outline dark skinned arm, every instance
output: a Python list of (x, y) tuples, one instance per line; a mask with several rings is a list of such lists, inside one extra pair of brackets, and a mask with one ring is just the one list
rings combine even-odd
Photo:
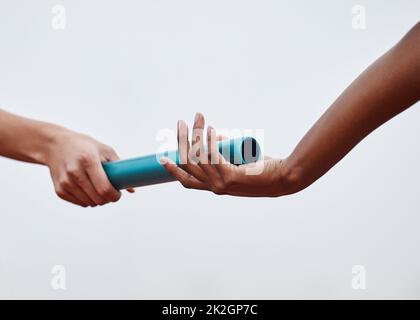
[[(261, 162), (263, 168), (259, 174), (248, 174), (250, 165), (236, 166), (229, 164), (217, 153), (215, 130), (208, 126), (207, 135), (207, 143), (211, 146), (208, 153), (202, 152), (199, 164), (188, 161), (179, 167), (165, 157), (162, 162), (168, 171), (174, 175), (186, 188), (208, 190), (218, 194), (253, 197), (280, 196), (295, 193), (309, 186), (321, 177), (352, 150), (356, 145), (377, 128), (420, 100), (420, 23), (418, 23), (400, 42), (366, 69), (337, 99), (312, 127), (298, 144), (290, 156), (285, 159), (267, 159)], [(192, 145), (203, 144), (204, 118), (201, 114), (197, 114), (194, 124)], [(179, 146), (189, 145), (187, 124), (181, 120), (178, 125)], [(204, 161), (215, 156), (219, 161), (214, 164)], [(191, 148), (186, 148), (186, 155)]]

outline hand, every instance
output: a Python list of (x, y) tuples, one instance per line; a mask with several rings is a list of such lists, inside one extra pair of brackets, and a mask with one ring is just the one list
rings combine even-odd
[[(56, 192), (59, 197), (74, 204), (84, 207), (102, 205), (111, 202), (115, 202), (120, 199), (121, 193), (112, 186), (105, 173), (102, 166), (102, 162), (118, 160), (119, 158), (113, 149), (99, 142), (88, 136), (66, 130), (63, 132), (56, 133), (48, 152), (45, 163), (49, 168)], [(135, 192), (132, 188), (128, 192)]]
[(208, 190), (220, 195), (224, 194), (228, 195), (252, 197), (271, 197), (289, 194), (295, 192), (295, 181), (286, 164), (286, 160), (274, 159), (267, 157), (255, 164), (250, 164), (237, 166), (227, 162), (219, 152), (217, 142), (221, 138), (216, 136), (215, 130), (210, 125), (207, 129), (207, 139), (208, 151), (206, 151), (203, 145), (205, 121), (204, 116), (198, 113), (195, 118), (192, 137), (192, 144), (190, 145), (188, 134), (188, 127), (184, 121), (178, 121), (178, 148), (181, 166), (177, 166), (171, 159), (165, 157), (160, 160), (162, 164), (184, 187), (193, 189)]

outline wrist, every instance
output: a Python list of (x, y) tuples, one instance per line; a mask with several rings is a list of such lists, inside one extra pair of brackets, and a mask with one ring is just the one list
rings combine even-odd
[(288, 195), (296, 193), (304, 189), (303, 178), (303, 169), (293, 163), (288, 157), (284, 159), (279, 160), (279, 170), (277, 170), (276, 181), (279, 188), (279, 196)]
[(46, 123), (48, 124), (43, 124), (39, 132), (40, 145), (38, 149), (34, 155), (36, 162), (44, 165), (49, 166), (52, 156), (55, 154), (57, 149), (71, 132), (71, 131), (65, 128), (55, 125)]

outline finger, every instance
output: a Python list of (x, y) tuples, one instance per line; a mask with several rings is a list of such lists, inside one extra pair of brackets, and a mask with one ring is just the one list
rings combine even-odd
[(87, 165), (85, 169), (89, 178), (93, 185), (98, 195), (109, 202), (115, 202), (119, 200), (121, 196), (121, 193), (113, 187), (108, 178), (99, 159), (98, 161), (92, 162)]
[(196, 157), (200, 161), (204, 159), (205, 154), (204, 148), (203, 133), (205, 124), (205, 120), (204, 116), (200, 113), (195, 114), (194, 126), (193, 124), (192, 143), (191, 152), (190, 154), (195, 161)]
[(196, 178), (203, 182), (207, 180), (205, 174), (195, 162), (191, 161), (190, 152), (190, 143), (188, 137), (188, 127), (185, 122), (180, 120), (178, 123), (178, 150), (180, 167), (185, 171), (192, 175)]
[(74, 174), (73, 174), (71, 178), (74, 183), (78, 185), (85, 195), (89, 198), (91, 202), (90, 206), (103, 205), (108, 202), (98, 194), (95, 189), (92, 182), (89, 178), (87, 174), (85, 172), (81, 171)]
[(164, 157), (160, 158), (160, 162), (170, 174), (171, 174), (186, 188), (191, 189), (208, 190), (208, 189), (204, 183), (200, 181), (190, 174), (185, 171), (174, 163), (171, 159)]
[(75, 170), (70, 170), (67, 174), (65, 178), (54, 182), (55, 188), (58, 195), (62, 198), (62, 195), (66, 194), (70, 194), (83, 206), (97, 206), (80, 188), (77, 184), (72, 178), (75, 174), (74, 175)]
[(183, 165), (188, 163), (188, 155), (190, 147), (189, 141), (188, 138), (188, 127), (184, 121), (180, 120), (179, 119), (177, 126), (178, 151), (179, 158), (179, 162), (182, 166)]
[(110, 147), (106, 146), (105, 148), (104, 155), (106, 161), (116, 161), (120, 160), (120, 158), (116, 152), (115, 151), (115, 150)]
[(210, 178), (211, 177), (210, 183), (212, 187), (212, 191), (218, 194), (230, 194), (230, 190), (232, 182), (234, 179), (236, 171), (235, 170), (235, 166), (228, 162), (220, 153), (215, 130), (210, 125), (207, 130), (207, 142), (209, 150), (209, 160), (211, 165), (202, 167), (206, 170)]
[(218, 141), (221, 141), (217, 138), (221, 136), (216, 136), (216, 132), (213, 127), (209, 126), (207, 130), (207, 142), (209, 150), (209, 158), (212, 164), (213, 164), (217, 166), (224, 164), (223, 165), (229, 164), (228, 163), (224, 157), (220, 154), (219, 149)]
[(217, 137), (215, 129), (212, 127), (208, 127), (208, 136), (210, 136), (210, 140), (208, 142), (210, 146), (210, 158), (213, 163), (213, 165), (218, 171), (222, 179), (226, 180), (228, 176), (231, 178), (233, 177), (237, 170), (237, 166), (233, 165), (233, 164), (226, 160), (219, 150), (219, 146), (217, 142)]
[(205, 122), (204, 116), (201, 113), (197, 113), (195, 117), (193, 128), (192, 141), (191, 147), (188, 153), (188, 163), (180, 166), (182, 169), (204, 183), (208, 180), (206, 175), (203, 171), (198, 165), (198, 162), (205, 160), (206, 157), (205, 152), (203, 140), (203, 134)]
[(96, 203), (92, 201), (86, 193), (77, 185), (74, 186), (74, 187), (66, 191), (68, 192), (76, 198), (82, 203), (86, 205), (87, 206), (96, 207), (97, 205)]
[(58, 193), (57, 193), (60, 198), (66, 201), (71, 203), (85, 208), (88, 207), (87, 205), (82, 202), (70, 193), (65, 191), (63, 191)]
[(69, 179), (57, 179), (51, 172), (52, 180), (53, 178), (54, 188), (56, 193), (58, 197), (64, 200), (83, 207), (87, 207), (89, 204), (75, 196), (75, 195), (71, 193), (71, 189), (73, 188), (73, 184), (71, 180)]
[[(218, 148), (217, 143), (215, 139), (215, 134), (213, 128), (209, 126), (207, 130), (207, 146), (208, 150), (207, 159), (205, 163), (200, 162), (200, 166), (207, 176), (210, 182), (214, 185), (222, 179), (216, 166), (218, 163)], [(216, 152), (211, 149), (216, 149)]]
[(219, 141), (227, 140), (229, 138), (227, 136), (223, 135), (216, 135), (216, 140)]

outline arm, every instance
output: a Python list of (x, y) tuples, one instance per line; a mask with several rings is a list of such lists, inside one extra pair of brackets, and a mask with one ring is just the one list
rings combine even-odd
[(100, 162), (106, 161), (117, 160), (118, 156), (111, 148), (89, 137), (53, 124), (28, 119), (14, 115), (0, 109), (0, 155), (18, 160), (45, 165), (49, 167), (51, 175), (57, 195), (63, 199), (83, 207), (101, 205), (119, 200), (121, 193), (114, 189), (108, 180)]
[[(297, 192), (307, 187), (321, 177), (368, 135), (378, 127), (420, 100), (420, 22), (393, 48), (373, 64), (352, 83), (314, 125), (299, 143), (290, 156), (285, 159), (276, 159), (264, 160), (264, 171), (258, 176), (245, 175), (246, 166), (235, 167), (228, 164), (220, 165), (197, 164), (193, 169), (193, 163), (177, 167), (167, 159), (162, 160), (168, 170), (176, 176), (186, 187), (210, 190), (220, 194), (226, 194), (244, 196), (279, 196)], [(186, 134), (187, 130), (185, 122), (181, 122), (179, 128), (179, 135), (181, 140), (187, 140)], [(200, 129), (204, 129), (204, 118), (199, 116), (193, 127)]]
[(364, 138), (377, 128), (418, 101), (420, 97), (420, 24), (416, 25), (396, 46), (380, 58), (355, 80), (333, 104), (305, 136), (288, 159), (288, 166), (299, 171), (300, 180), (298, 188), (303, 188), (309, 185), (320, 177), (339, 161)]

